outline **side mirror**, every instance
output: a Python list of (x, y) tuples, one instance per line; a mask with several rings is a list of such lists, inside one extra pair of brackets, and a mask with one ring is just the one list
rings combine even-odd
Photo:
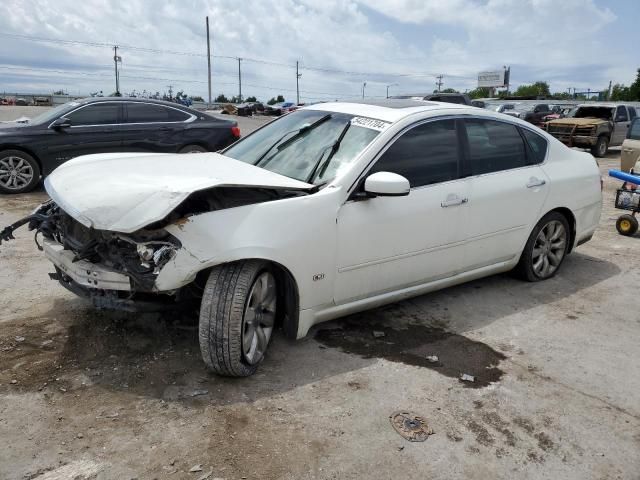
[(68, 118), (64, 117), (61, 117), (52, 122), (51, 127), (55, 129), (62, 129), (71, 127), (71, 122)]
[(405, 196), (409, 194), (410, 190), (410, 185), (408, 180), (404, 177), (394, 173), (381, 171), (374, 173), (366, 178), (364, 186), (365, 193), (369, 196)]

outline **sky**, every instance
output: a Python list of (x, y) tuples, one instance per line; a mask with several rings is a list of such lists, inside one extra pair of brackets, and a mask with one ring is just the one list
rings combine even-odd
[(634, 80), (640, 61), (637, 51), (637, 22), (640, 18), (640, 0), (193, 0), (169, 1), (153, 0), (0, 0), (0, 92), (47, 93), (62, 89), (75, 96), (101, 91), (107, 94), (115, 90), (112, 45), (120, 45), (118, 53), (122, 58), (120, 90), (127, 93), (179, 91), (208, 98), (205, 16), (209, 16), (212, 42), (212, 94), (238, 95), (238, 57), (242, 71), (242, 96), (253, 95), (264, 101), (281, 93), (287, 100), (296, 101), (296, 62), (299, 62), (300, 102), (361, 97), (385, 97), (388, 88), (390, 94), (432, 92), (436, 87), (436, 76), (442, 75), (442, 88), (453, 88), (463, 91), (477, 87), (477, 73), (511, 66), (511, 87), (546, 80), (554, 91), (606, 89), (609, 82), (629, 84)]

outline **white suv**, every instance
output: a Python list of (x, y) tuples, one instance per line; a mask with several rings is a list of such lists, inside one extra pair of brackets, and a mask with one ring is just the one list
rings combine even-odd
[[(287, 337), (300, 338), (316, 323), (514, 268), (529, 282), (554, 276), (566, 255), (576, 246), (590, 239), (599, 222), (602, 201), (599, 170), (591, 155), (568, 148), (531, 124), (486, 110), (452, 104), (396, 100), (377, 103), (325, 103), (303, 108), (264, 126), (219, 154), (106, 154), (86, 156), (65, 163), (48, 177), (45, 184), (51, 200), (21, 222), (42, 233), (44, 251), (57, 270), (52, 276), (69, 289), (103, 307), (136, 307), (136, 303), (193, 300), (200, 301), (200, 342), (203, 359), (212, 370), (223, 375), (244, 376), (252, 374), (262, 360), (275, 327), (281, 325)], [(18, 223), (0, 233), (7, 240)]]

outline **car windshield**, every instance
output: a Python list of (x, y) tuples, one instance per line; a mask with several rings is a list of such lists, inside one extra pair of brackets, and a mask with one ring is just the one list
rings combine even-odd
[(52, 109), (46, 111), (30, 120), (28, 124), (35, 125), (39, 125), (49, 123), (68, 111), (80, 105), (80, 103), (75, 101), (71, 101), (59, 106)]
[(297, 180), (320, 185), (329, 182), (349, 167), (366, 146), (370, 144), (379, 133), (379, 129), (369, 128), (365, 125), (385, 124), (383, 122), (341, 113), (312, 110), (298, 110), (269, 124), (236, 143), (223, 152), (227, 156)]

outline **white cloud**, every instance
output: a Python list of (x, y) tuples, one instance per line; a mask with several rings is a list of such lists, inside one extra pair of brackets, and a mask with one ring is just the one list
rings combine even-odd
[[(537, 74), (558, 78), (581, 66), (593, 64), (605, 65), (588, 78), (573, 79), (576, 87), (579, 81), (604, 82), (604, 75), (624, 70), (620, 67), (630, 62), (618, 48), (612, 52), (597, 34), (616, 18), (609, 9), (598, 7), (593, 0), (489, 0), (484, 2), (468, 0), (370, 0), (366, 2), (353, 0), (268, 0), (239, 2), (235, 0), (194, 0), (159, 2), (148, 0), (78, 0), (3, 0), (4, 15), (0, 16), (0, 32), (90, 42), (119, 43), (123, 59), (122, 90), (166, 90), (167, 85), (206, 97), (206, 52), (204, 16), (210, 16), (214, 55), (243, 57), (243, 95), (256, 94), (263, 99), (282, 92), (292, 100), (295, 96), (295, 69), (268, 62), (293, 65), (298, 59), (302, 67), (317, 66), (335, 70), (367, 72), (361, 75), (302, 69), (301, 87), (303, 100), (358, 95), (363, 81), (367, 81), (367, 94), (384, 96), (386, 84), (401, 83), (395, 91), (430, 91), (434, 85), (434, 76), (396, 77), (399, 73), (445, 73), (445, 86), (473, 89), (476, 72), (510, 63), (524, 66), (513, 74), (522, 81), (544, 79)], [(0, 89), (33, 89), (47, 92), (64, 86), (73, 93), (100, 90), (113, 91), (113, 53), (106, 47), (41, 43), (0, 36), (0, 65), (73, 71), (77, 73), (46, 73), (30, 70), (0, 70)], [(214, 58), (213, 93), (237, 93), (237, 61)], [(403, 24), (438, 28), (438, 34), (407, 40), (403, 35)], [(127, 45), (153, 49), (191, 52), (190, 56), (130, 50)], [(368, 7), (389, 18), (373, 26)], [(567, 87), (560, 78), (557, 89)], [(636, 66), (629, 66), (630, 78)]]

